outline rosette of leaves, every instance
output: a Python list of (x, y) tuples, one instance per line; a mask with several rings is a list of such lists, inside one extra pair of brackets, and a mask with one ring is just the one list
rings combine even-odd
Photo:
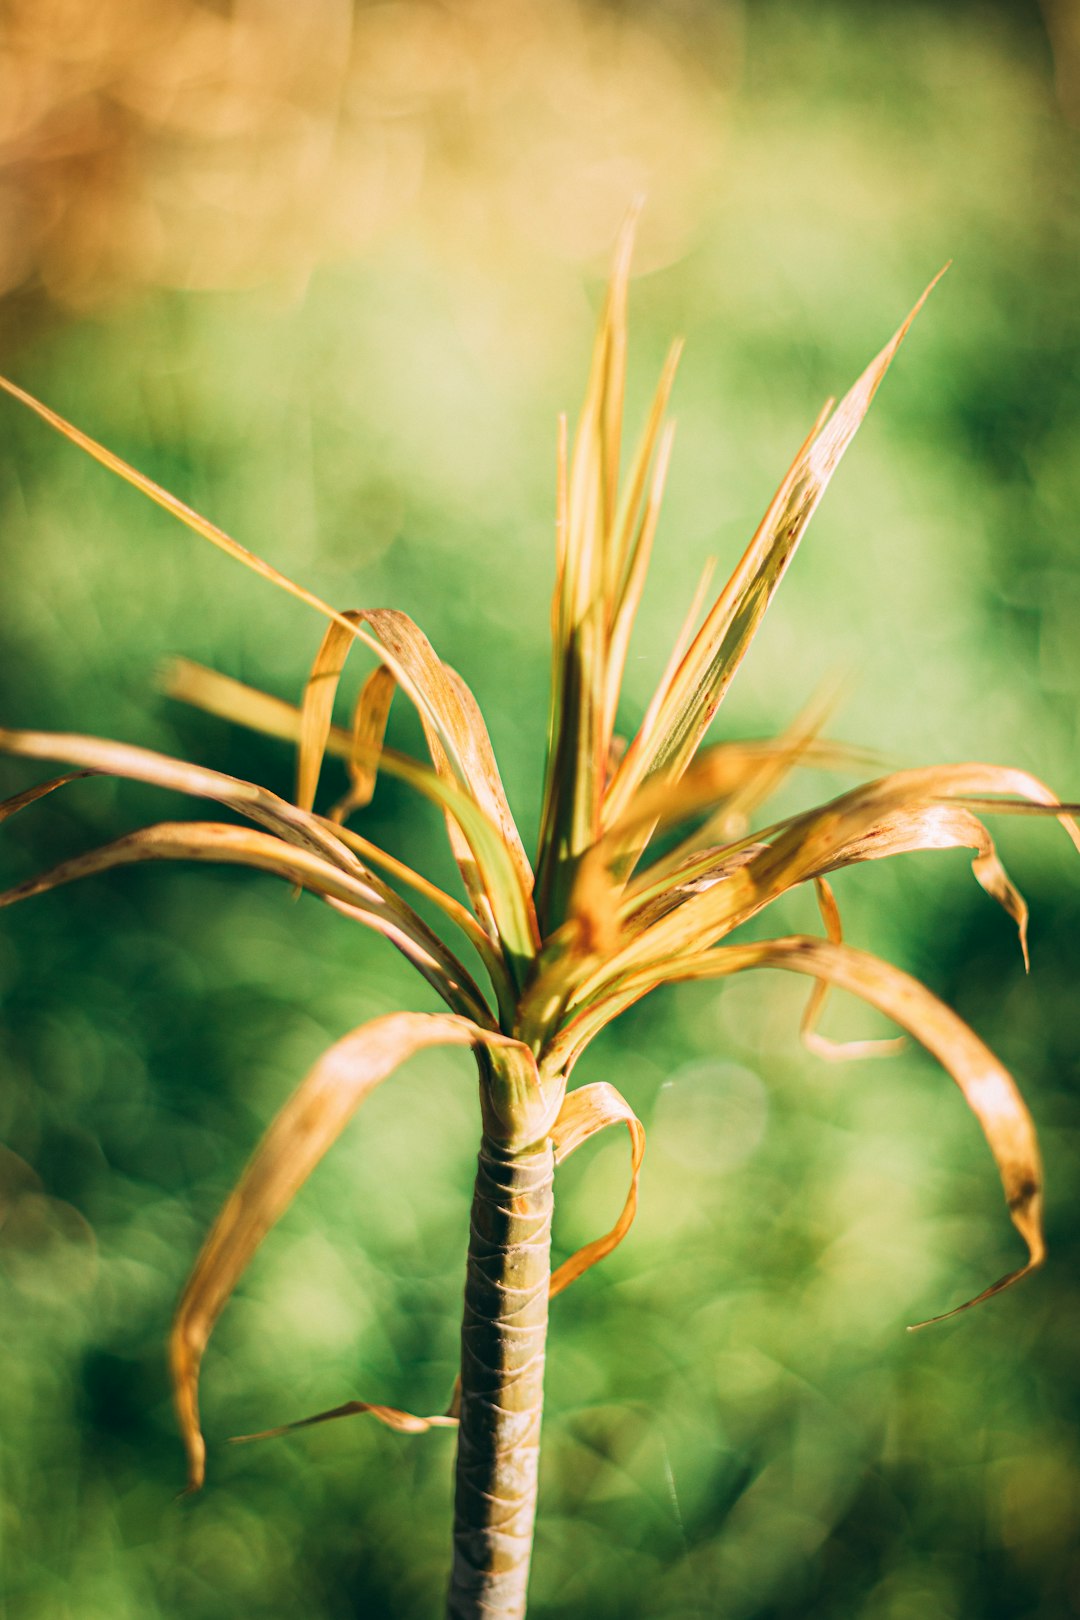
[[(437, 992), (446, 1012), (395, 1011), (345, 1035), (322, 1056), (269, 1127), (205, 1242), (177, 1308), (170, 1359), (191, 1488), (202, 1483), (206, 1455), (196, 1407), (200, 1365), (212, 1328), (253, 1253), (368, 1095), (418, 1049), (442, 1044), (471, 1046), (478, 1062), (481, 1140), (469, 1238), (460, 1376), (447, 1413), (424, 1417), (358, 1400), (304, 1422), (362, 1411), (399, 1430), (459, 1428), (450, 1615), (505, 1620), (524, 1614), (535, 1510), (548, 1301), (621, 1242), (633, 1221), (645, 1133), (628, 1102), (607, 1082), (573, 1085), (575, 1065), (597, 1033), (633, 1003), (662, 985), (773, 966), (812, 980), (802, 1035), (818, 1051), (835, 1051), (814, 1028), (828, 987), (839, 986), (877, 1008), (923, 1044), (954, 1079), (985, 1132), (1027, 1260), (977, 1297), (999, 1292), (1043, 1261), (1040, 1159), (1032, 1120), (1009, 1073), (965, 1023), (909, 974), (844, 943), (829, 874), (847, 865), (923, 849), (971, 848), (976, 880), (1014, 919), (1026, 957), (1026, 905), (1001, 865), (980, 812), (1055, 813), (1079, 849), (1077, 824), (1043, 784), (1020, 770), (974, 763), (888, 773), (792, 818), (753, 828), (761, 804), (799, 765), (851, 768), (861, 756), (823, 740), (812, 712), (775, 740), (704, 745), (708, 729), (821, 498), (923, 300), (837, 406), (828, 403), (798, 451), (736, 569), (710, 607), (704, 580), (649, 706), (628, 747), (615, 738), (616, 714), (635, 614), (642, 596), (672, 448), (673, 426), (665, 420), (680, 351), (672, 348), (638, 442), (624, 462), (621, 450), (631, 226), (621, 239), (597, 334), (583, 408), (571, 449), (564, 419), (559, 428), (551, 695), (539, 851), (531, 864), (509, 808), (483, 717), (470, 689), (405, 613), (387, 609), (335, 610), (11, 383), (2, 385), (72, 441), (219, 548), (323, 616), (328, 623), (299, 706), (183, 660), (170, 668), (172, 696), (298, 746), (295, 800), (198, 765), (98, 737), (0, 730), (4, 751), (69, 768), (0, 805), (2, 819), (83, 774), (115, 774), (225, 806), (236, 819), (157, 823), (19, 884), (0, 898), (6, 905), (123, 863), (171, 859), (240, 863), (274, 874), (388, 938)], [(623, 1125), (631, 1141), (630, 1189), (616, 1224), (552, 1273), (549, 1256), (554, 1167), (599, 1130)], [(451, 896), (348, 825), (370, 799), (382, 770), (442, 809), (464, 896)], [(733, 940), (741, 925), (801, 883), (815, 886), (824, 935)], [(420, 716), (431, 759), (422, 763), (383, 746), (389, 708), (399, 690)], [(349, 729), (332, 724), (332, 709), (349, 651), (360, 645), (376, 662), (360, 688)], [(348, 790), (323, 814), (314, 809), (325, 755), (344, 760)], [(437, 934), (408, 902), (423, 894), (446, 926)], [(484, 984), (462, 962), (461, 940), (473, 948)]]

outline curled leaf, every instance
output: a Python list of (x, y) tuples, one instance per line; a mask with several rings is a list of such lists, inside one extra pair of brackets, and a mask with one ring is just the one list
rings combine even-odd
[[(304, 810), (312, 810), (332, 720), (332, 711), (339, 681), (348, 653), (355, 641), (350, 628), (336, 621), (328, 626), (322, 639), (305, 686), (301, 708), (296, 794), (297, 803)], [(348, 611), (341, 616), (351, 625), (362, 622), (362, 615)]]
[(821, 871), (833, 871), (857, 863), (911, 852), (960, 847), (977, 851), (971, 865), (978, 884), (999, 903), (1016, 924), (1026, 972), (1030, 967), (1027, 936), (1028, 906), (998, 858), (994, 841), (985, 826), (965, 807), (941, 802), (913, 810), (899, 809), (834, 851)]
[(396, 681), (385, 665), (378, 665), (365, 680), (354, 710), (351, 748), (347, 763), (351, 784), (349, 791), (330, 811), (331, 820), (343, 823), (354, 810), (364, 808), (372, 799), (376, 783), (378, 758), (382, 750)]
[[(494, 896), (483, 915), (490, 920), (497, 906), (507, 937), (519, 951), (532, 951), (536, 924), (530, 892), (531, 882), (523, 879), (519, 858), (506, 843), (498, 825), (457, 781), (443, 751), (441, 773), (390, 749), (372, 750), (369, 763), (416, 789), (446, 812), (460, 828), (464, 840), (451, 838), (463, 870), (467, 859), (478, 876), (470, 885), (470, 895)], [(165, 673), (166, 691), (180, 700), (256, 730), (291, 740), (300, 740), (302, 715), (298, 708), (192, 662), (178, 659), (171, 663)], [(341, 728), (331, 727), (326, 740), (327, 750), (355, 762), (361, 754), (356, 738)], [(457, 679), (453, 672), (442, 666), (446, 685)]]
[(554, 1297), (615, 1249), (628, 1232), (636, 1213), (639, 1176), (645, 1148), (645, 1132), (641, 1122), (620, 1093), (607, 1082), (598, 1082), (577, 1089), (567, 1094), (559, 1114), (549, 1133), (554, 1146), (556, 1165), (562, 1163), (587, 1140), (610, 1125), (624, 1124), (629, 1132), (631, 1147), (631, 1183), (623, 1209), (615, 1225), (608, 1233), (584, 1246), (556, 1269), (551, 1278), (550, 1296)]
[(515, 879), (512, 885), (489, 883), (481, 870), (482, 887), (477, 890), (491, 910), (493, 928), (502, 939), (508, 955), (520, 963), (522, 974), (534, 955), (539, 938), (532, 900), (533, 875), (505, 794), (485, 722), (473, 694), (462, 678), (439, 659), (426, 636), (408, 615), (395, 609), (365, 610), (360, 616), (374, 629), (383, 648), (392, 653), (393, 665), (405, 669), (427, 695), (427, 704), (421, 714), (436, 770), (460, 782), (481, 812), (497, 830)]
[[(967, 808), (977, 795), (996, 792), (1020, 795), (1060, 822), (1075, 847), (1080, 850), (1080, 830), (1070, 812), (1040, 780), (1021, 770), (968, 762), (897, 772), (856, 788), (771, 830), (770, 840), (753, 861), (709, 887), (709, 861), (698, 871), (698, 889), (625, 947), (577, 992), (582, 1000), (622, 976), (675, 953), (702, 951), (797, 885), (847, 864), (872, 858), (876, 847), (889, 854), (917, 848), (976, 847), (975, 876), (1017, 921), (1023, 947), (1026, 907), (998, 862), (992, 841)], [(988, 810), (1000, 801), (986, 800)]]
[[(820, 1035), (816, 1028), (828, 995), (828, 981), (819, 977), (814, 983), (800, 1025), (800, 1036), (805, 1046), (816, 1055), (830, 1061), (843, 1061), (892, 1055), (904, 1049), (906, 1042), (904, 1038), (837, 1042)], [(819, 908), (829, 941), (837, 945), (843, 945), (841, 917), (833, 890), (825, 878), (815, 878), (814, 885)]]

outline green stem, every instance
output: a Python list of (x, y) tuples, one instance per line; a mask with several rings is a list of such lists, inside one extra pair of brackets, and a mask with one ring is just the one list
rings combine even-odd
[(520, 1620), (524, 1616), (535, 1517), (548, 1309), (553, 1160), (550, 1143), (514, 1154), (483, 1137), (473, 1200), (462, 1334), (461, 1397), (454, 1526), (454, 1559), (448, 1605), (449, 1620)]

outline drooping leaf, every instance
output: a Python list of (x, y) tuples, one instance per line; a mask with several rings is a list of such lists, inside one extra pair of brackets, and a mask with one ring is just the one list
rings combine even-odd
[(433, 1045), (504, 1046), (517, 1044), (452, 1015), (401, 1012), (382, 1016), (347, 1035), (324, 1053), (273, 1121), (219, 1215), (197, 1259), (177, 1311), (170, 1342), (170, 1355), (176, 1404), (188, 1458), (189, 1490), (198, 1489), (205, 1475), (205, 1445), (199, 1425), (197, 1393), (200, 1365), (212, 1328), (256, 1249), (372, 1090), (413, 1054)]
[(1027, 938), (1028, 908), (1022, 895), (1012, 882), (998, 857), (993, 839), (983, 824), (968, 809), (954, 804), (942, 803), (908, 811), (898, 810), (832, 854), (822, 871), (834, 871), (856, 863), (911, 852), (960, 847), (976, 850), (971, 869), (982, 888), (1000, 904), (1016, 924), (1026, 972), (1030, 967)]
[[(296, 802), (304, 810), (312, 810), (332, 720), (333, 708), (339, 682), (349, 651), (355, 642), (350, 630), (335, 621), (325, 631), (306, 683), (301, 706), (296, 788)], [(360, 614), (349, 611), (341, 616), (351, 623), (363, 622)], [(376, 746), (381, 747), (381, 737)]]
[[(493, 941), (501, 940), (516, 977), (522, 982), (539, 941), (531, 899), (532, 875), (504, 793), (485, 723), (471, 692), (455, 671), (441, 663), (427, 638), (406, 614), (391, 610), (353, 611), (340, 615), (351, 624), (367, 622), (427, 694), (427, 706), (421, 715), (436, 774), (462, 788), (498, 829), (516, 876), (511, 888), (496, 883), (491, 889), (454, 817), (447, 818), (451, 844), (472, 902)], [(311, 808), (330, 731), (334, 697), (353, 639), (345, 625), (333, 622), (324, 634), (305, 689), (301, 712), (296, 801), (305, 809)], [(374, 770), (378, 762), (392, 688), (381, 685), (374, 689), (379, 706), (369, 738), (354, 725), (349, 761), (354, 780), (358, 769)], [(361, 722), (368, 723), (373, 716), (362, 707), (357, 711)]]
[[(1076, 848), (1080, 849), (1080, 831), (1070, 813), (1041, 781), (1027, 773), (1009, 768), (972, 763), (902, 771), (858, 787), (823, 806), (789, 819), (754, 859), (710, 886), (708, 863), (697, 874), (697, 887), (676, 907), (635, 938), (602, 971), (612, 978), (677, 953), (703, 950), (796, 885), (853, 862), (872, 858), (868, 852), (878, 844), (886, 855), (920, 847), (935, 848), (969, 845), (978, 851), (972, 866), (980, 883), (1003, 904), (1023, 932), (1024, 903), (1001, 868), (988, 833), (975, 820), (966, 820), (966, 806), (972, 796), (987, 792), (1009, 792), (1021, 795), (1059, 820)], [(946, 800), (961, 802), (953, 819), (937, 812)], [(582, 987), (582, 995), (590, 995), (597, 987), (591, 982)]]
[(296, 846), (309, 849), (346, 871), (360, 873), (360, 863), (319, 820), (261, 786), (138, 746), (84, 735), (0, 729), (0, 751), (50, 762), (63, 762), (86, 768), (88, 772), (139, 781), (191, 796), (213, 800), (266, 827)]
[[(427, 713), (421, 713), (436, 769), (445, 776), (449, 768), (491, 823), (497, 828), (516, 877), (511, 891), (500, 883), (492, 889), (481, 883), (491, 910), (493, 932), (502, 939), (507, 955), (519, 963), (523, 975), (540, 941), (532, 901), (533, 874), (508, 805), (485, 722), (473, 694), (461, 676), (439, 659), (427, 638), (407, 614), (396, 610), (366, 610), (362, 615), (394, 658), (429, 695)], [(445, 762), (436, 742), (441, 744), (450, 764)]]
[(383, 935), (401, 951), (453, 1010), (492, 1028), (495, 1023), (475, 982), (443, 943), (408, 906), (370, 874), (345, 871), (311, 851), (262, 832), (226, 823), (164, 823), (137, 831), (107, 845), (64, 862), (1, 893), (0, 906), (17, 903), (73, 881), (120, 866), (150, 860), (188, 860), (255, 866), (307, 889)]
[(608, 999), (585, 1010), (560, 1036), (543, 1062), (567, 1066), (576, 1051), (613, 1017), (662, 983), (722, 977), (757, 967), (773, 967), (809, 975), (856, 995), (898, 1023), (929, 1051), (954, 1079), (983, 1130), (999, 1170), (1010, 1216), (1028, 1249), (1028, 1261), (946, 1315), (955, 1314), (996, 1294), (1037, 1268), (1046, 1256), (1042, 1225), (1042, 1167), (1033, 1121), (1010, 1074), (972, 1030), (919, 981), (871, 954), (804, 935), (740, 945), (728, 945), (661, 965), (650, 971), (627, 976)]

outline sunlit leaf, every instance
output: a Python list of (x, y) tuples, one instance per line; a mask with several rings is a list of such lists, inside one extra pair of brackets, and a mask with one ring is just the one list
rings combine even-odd
[(586, 950), (615, 951), (624, 919), (631, 918), (634, 931), (667, 912), (693, 892), (703, 892), (718, 880), (716, 868), (725, 875), (733, 868), (730, 856), (743, 853), (735, 845), (683, 855), (680, 848), (643, 872), (628, 891), (627, 880), (630, 865), (652, 832), (679, 824), (700, 811), (741, 799), (744, 804), (797, 766), (846, 770), (863, 761), (862, 752), (812, 737), (718, 744), (705, 752), (678, 782), (655, 778), (640, 789), (627, 811), (587, 852), (579, 866), (568, 909), (570, 920), (578, 926)]
[[(615, 977), (674, 953), (703, 950), (796, 885), (870, 856), (869, 851), (879, 842), (885, 854), (920, 847), (938, 848), (966, 844), (976, 847), (975, 876), (1018, 922), (1023, 944), (1024, 904), (998, 863), (990, 837), (976, 822), (929, 813), (946, 800), (963, 800), (957, 808), (964, 813), (973, 794), (1010, 791), (1044, 807), (1041, 812), (1059, 820), (1076, 848), (1080, 849), (1080, 828), (1046, 785), (1024, 771), (969, 762), (900, 772), (863, 785), (805, 814), (790, 818), (754, 859), (710, 886), (708, 867), (696, 874), (696, 889), (604, 966), (604, 977)], [(591, 979), (580, 990), (585, 997), (597, 987)]]
[(564, 530), (558, 571), (548, 757), (545, 773), (537, 873), (538, 906), (545, 926), (561, 912), (575, 861), (596, 836), (610, 740), (604, 733), (607, 639), (622, 570), (614, 532), (625, 368), (627, 298), (636, 209), (621, 233), (597, 334), (569, 470)]
[(196, 797), (211, 799), (266, 827), (297, 846), (314, 851), (344, 870), (359, 873), (362, 865), (319, 820), (261, 786), (210, 769), (129, 744), (84, 735), (0, 729), (0, 751), (51, 762), (63, 762), (86, 768), (92, 773), (122, 777)]
[[(349, 651), (354, 643), (354, 636), (340, 623), (332, 623), (325, 631), (306, 683), (301, 707), (296, 790), (296, 801), (303, 810), (312, 810), (332, 720), (333, 708), (339, 681)], [(351, 622), (361, 622), (361, 615), (350, 611), (342, 616)]]
[[(480, 808), (493, 819), (501, 834), (515, 872), (513, 885), (484, 885), (515, 973), (524, 974), (538, 944), (531, 899), (532, 875), (504, 795), (482, 720), (479, 736), (474, 727), (480, 711), (461, 704), (458, 682), (447, 682), (445, 668), (431, 650), (429, 642), (406, 615), (389, 609), (346, 616), (291, 580), (186, 505), (17, 386), (0, 377), (0, 387), (26, 405), (68, 439), (227, 554), (332, 620), (340, 630), (365, 643), (393, 672), (397, 680), (416, 705), (426, 725), (436, 732)], [(377, 640), (362, 628), (364, 619), (376, 630)]]

